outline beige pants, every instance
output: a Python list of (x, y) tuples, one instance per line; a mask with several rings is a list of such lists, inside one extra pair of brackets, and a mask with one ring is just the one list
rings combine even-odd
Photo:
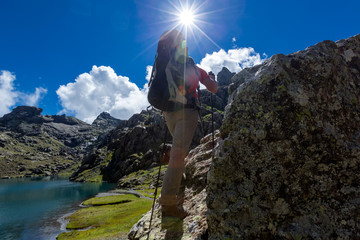
[(161, 193), (160, 201), (161, 205), (175, 205), (177, 201), (177, 195), (179, 191), (180, 186), (182, 177), (184, 172), (184, 160), (186, 156), (198, 123), (198, 111), (194, 109), (190, 109), (186, 108), (175, 112), (166, 112), (165, 117), (167, 126), (170, 132), (173, 137), (173, 141), (172, 148), (170, 154), (170, 158), (169, 165), (164, 177)]
[(198, 111), (194, 109), (186, 108), (185, 109), (173, 112), (165, 112), (165, 117), (167, 126), (170, 132), (173, 137), (173, 142), (172, 146), (183, 149), (186, 151), (188, 151), (190, 145), (197, 126), (198, 120)]

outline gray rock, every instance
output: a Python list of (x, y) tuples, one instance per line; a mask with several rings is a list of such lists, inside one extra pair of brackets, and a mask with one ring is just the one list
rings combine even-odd
[(108, 129), (110, 130), (114, 128), (122, 122), (124, 122), (124, 120), (120, 120), (113, 117), (108, 113), (107, 112), (103, 112), (96, 118), (92, 124), (93, 125), (98, 126), (96, 127), (104, 129)]
[(287, 55), (275, 55), (260, 65), (244, 70), (233, 77), (234, 82), (230, 88), (231, 95), (226, 110), (221, 132), (220, 144), (216, 151), (216, 156), (208, 175), (207, 196), (209, 239), (340, 239), (360, 239), (360, 217), (359, 213), (360, 203), (359, 173), (360, 147), (360, 35), (336, 42), (325, 41), (293, 54)]
[(218, 73), (217, 77), (218, 85), (221, 86), (227, 86), (231, 84), (232, 82), (231, 80), (235, 73), (231, 73), (226, 67), (223, 67), (221, 71)]

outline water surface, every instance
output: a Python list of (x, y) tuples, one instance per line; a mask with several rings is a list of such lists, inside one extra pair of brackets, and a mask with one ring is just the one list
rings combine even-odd
[(99, 193), (115, 188), (115, 184), (101, 183), (81, 183), (71, 182), (66, 179), (57, 177), (46, 177), (44, 178), (27, 178), (0, 180), (0, 240), (7, 240), (23, 239), (30, 240), (42, 240), (56, 239), (56, 236), (61, 232), (59, 218), (68, 213), (76, 210), (81, 202)]

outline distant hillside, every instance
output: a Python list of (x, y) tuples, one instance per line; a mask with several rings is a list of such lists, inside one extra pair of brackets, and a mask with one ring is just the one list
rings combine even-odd
[(67, 169), (76, 167), (82, 155), (86, 152), (86, 148), (95, 142), (105, 133), (116, 127), (122, 121), (112, 117), (107, 113), (101, 113), (92, 124), (88, 124), (76, 118), (56, 115), (41, 115), (42, 109), (40, 108), (25, 106), (19, 106), (10, 113), (3, 116), (0, 120), (0, 178), (40, 175), (53, 175), (64, 171)]

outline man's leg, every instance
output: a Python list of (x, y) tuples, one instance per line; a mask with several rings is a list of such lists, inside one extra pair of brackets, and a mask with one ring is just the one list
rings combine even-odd
[(164, 177), (162, 189), (160, 202), (162, 206), (163, 212), (167, 215), (183, 218), (186, 216), (186, 212), (181, 208), (176, 207), (177, 200), (177, 196), (181, 184), (181, 180), (185, 169), (185, 165), (184, 160), (186, 156), (194, 134), (197, 124), (197, 120), (198, 116), (197, 112), (185, 109), (185, 112), (180, 112), (183, 116), (178, 117), (175, 126), (173, 134), (173, 145), (170, 152), (170, 159), (168, 167)]

